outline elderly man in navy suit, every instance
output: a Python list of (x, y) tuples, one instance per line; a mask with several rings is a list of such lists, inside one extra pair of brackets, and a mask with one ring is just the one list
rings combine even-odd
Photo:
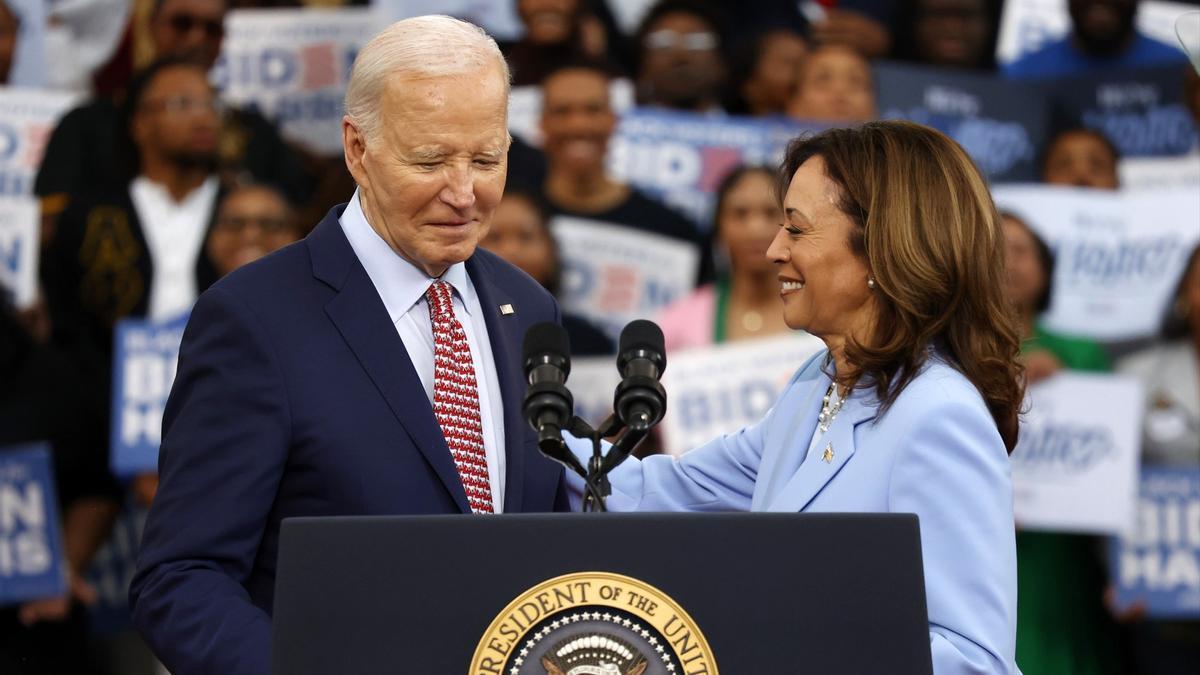
[(419, 17), (392, 24), (358, 54), (347, 90), (343, 135), (345, 160), (358, 188), (348, 204), (334, 208), (306, 239), (231, 274), (199, 298), (184, 336), (177, 377), (164, 418), (159, 490), (149, 515), (131, 596), (135, 624), (173, 675), (257, 675), (269, 672), (272, 600), (281, 519), (297, 516), (520, 512), (564, 509), (559, 466), (541, 457), (520, 410), (524, 384), (519, 344), (530, 324), (560, 319), (556, 303), (540, 286), (515, 268), (478, 247), (501, 196), (506, 179), (508, 70), (493, 40), (475, 26), (448, 17)]

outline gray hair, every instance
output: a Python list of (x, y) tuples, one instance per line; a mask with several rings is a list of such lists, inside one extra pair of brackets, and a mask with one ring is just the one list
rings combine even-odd
[(511, 85), (511, 77), (507, 64), (496, 43), (483, 29), (473, 24), (444, 15), (430, 15), (410, 18), (393, 23), (368, 42), (358, 54), (354, 62), (344, 100), (345, 113), (367, 140), (373, 139), (378, 129), (378, 102), (388, 79), (395, 75), (422, 78), (449, 76), (475, 72), (490, 65), (498, 66), (505, 83), (506, 94)]

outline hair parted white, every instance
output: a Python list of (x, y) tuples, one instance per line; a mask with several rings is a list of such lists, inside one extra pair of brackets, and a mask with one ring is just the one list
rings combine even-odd
[(359, 52), (353, 65), (344, 100), (345, 113), (366, 140), (374, 139), (378, 128), (379, 101), (387, 82), (393, 77), (431, 78), (475, 72), (489, 66), (497, 69), (505, 81), (506, 93), (512, 83), (507, 64), (496, 43), (483, 29), (471, 23), (443, 15), (429, 15), (409, 18), (393, 23), (369, 41)]

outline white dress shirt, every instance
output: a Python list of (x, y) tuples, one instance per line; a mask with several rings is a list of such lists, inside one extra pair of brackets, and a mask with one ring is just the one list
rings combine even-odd
[[(362, 210), (357, 189), (340, 218), (341, 226), (354, 252), (366, 271), (384, 304), (423, 386), (431, 407), (433, 402), (434, 374), (434, 343), (426, 291), (435, 279), (394, 251), (369, 224)], [(503, 402), (483, 311), (476, 292), (463, 262), (449, 267), (440, 279), (452, 285), (454, 313), (466, 333), (476, 375), (485, 450), (494, 512), (501, 513), (503, 508), (505, 467)]]
[(165, 187), (139, 175), (131, 182), (130, 193), (151, 258), (153, 271), (148, 303), (147, 318), (158, 321), (174, 318), (190, 310), (198, 295), (196, 280), (196, 265), (205, 241), (205, 237), (215, 204), (219, 183), (215, 176), (209, 178), (180, 202), (176, 202)]

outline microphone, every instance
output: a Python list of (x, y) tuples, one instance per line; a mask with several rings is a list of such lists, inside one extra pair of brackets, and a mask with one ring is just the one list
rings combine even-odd
[(529, 385), (523, 401), (523, 417), (537, 433), (539, 450), (549, 458), (564, 464), (573, 470), (583, 473), (582, 466), (562, 441), (562, 431), (570, 422), (573, 412), (573, 397), (564, 385), (570, 371), (569, 340), (566, 331), (558, 324), (551, 322), (541, 322), (530, 327), (525, 335), (523, 345), (524, 369)]
[(624, 425), (635, 432), (645, 432), (662, 419), (666, 408), (666, 394), (659, 380), (666, 367), (666, 359), (663, 333), (655, 323), (645, 320), (635, 320), (627, 325), (620, 334), (617, 367), (623, 378), (614, 395), (614, 412)]

